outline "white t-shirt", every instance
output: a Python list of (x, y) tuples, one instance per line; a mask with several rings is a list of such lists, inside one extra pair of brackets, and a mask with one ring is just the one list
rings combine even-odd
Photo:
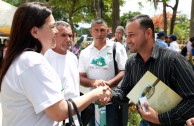
[[(113, 78), (114, 78), (115, 74), (113, 56), (113, 46), (114, 42), (110, 40), (107, 40), (106, 45), (100, 50), (99, 50), (94, 47), (94, 43), (93, 43), (85, 49), (81, 51), (81, 53), (79, 59), (79, 72), (83, 72), (87, 73), (87, 77), (90, 79), (101, 79), (107, 81)], [(127, 56), (126, 51), (124, 47), (121, 43), (117, 42), (116, 45), (116, 53), (115, 57), (118, 67), (119, 70), (123, 70), (125, 69), (125, 65), (127, 58)]]
[(80, 96), (79, 88), (80, 82), (78, 67), (78, 60), (76, 56), (71, 52), (69, 51), (68, 50), (66, 55), (62, 55), (55, 52), (51, 49), (49, 49), (45, 54), (44, 56), (55, 70), (59, 76), (63, 85), (64, 89), (64, 96), (66, 99)]
[(177, 52), (180, 52), (180, 49), (178, 43), (175, 41), (174, 41), (170, 43), (169, 49), (173, 50)]
[(187, 57), (189, 55), (192, 49), (192, 45), (191, 47), (192, 43), (189, 41), (186, 46), (187, 50)]
[(48, 117), (48, 115), (43, 111), (50, 106), (63, 99), (64, 97), (61, 91), (62, 88), (60, 79), (55, 71), (46, 60), (43, 55), (32, 51), (25, 51), (13, 62), (3, 79), (2, 84), (1, 90), (2, 108), (3, 117), (2, 122), (2, 126), (53, 126), (55, 121)]
[[(56, 52), (51, 49), (47, 50), (44, 56), (55, 70), (59, 76), (63, 85), (64, 89), (63, 91), (65, 99), (73, 98), (76, 97), (80, 96), (79, 85), (80, 85), (80, 81), (78, 67), (78, 60), (76, 56), (72, 52), (68, 51), (67, 50), (67, 54), (64, 55), (56, 53)], [(76, 126), (79, 126), (79, 123), (76, 115), (74, 116), (73, 116)]]

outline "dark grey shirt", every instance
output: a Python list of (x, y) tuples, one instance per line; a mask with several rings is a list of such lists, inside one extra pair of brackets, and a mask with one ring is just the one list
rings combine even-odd
[(116, 89), (112, 90), (113, 98), (112, 97), (112, 102), (122, 103), (123, 102), (127, 102), (127, 100), (126, 96), (135, 85), (148, 70), (156, 76), (167, 85), (182, 97), (183, 99), (180, 104), (178, 104), (175, 108), (170, 111), (163, 113), (159, 114), (159, 118), (161, 125), (170, 125), (174, 126), (179, 125), (181, 126), (184, 125), (187, 119), (194, 116), (194, 73), (191, 66), (185, 57), (184, 57), (176, 52), (174, 52), (168, 49), (162, 48), (156, 45), (155, 44), (151, 55), (151, 56), (148, 61), (144, 63), (142, 58), (138, 53), (133, 56), (131, 57), (133, 58), (128, 59), (125, 68), (125, 75), (122, 82), (121, 86), (117, 87)]

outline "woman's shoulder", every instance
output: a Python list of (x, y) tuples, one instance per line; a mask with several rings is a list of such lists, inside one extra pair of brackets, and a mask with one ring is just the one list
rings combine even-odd
[(32, 51), (26, 51), (24, 52), (20, 55), (18, 59), (18, 63), (20, 63), (24, 65), (30, 65), (31, 66), (44, 63), (46, 60), (42, 54)]

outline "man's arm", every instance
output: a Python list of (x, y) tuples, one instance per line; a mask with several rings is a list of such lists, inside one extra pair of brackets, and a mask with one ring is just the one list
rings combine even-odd
[(101, 80), (91, 79), (87, 78), (87, 74), (83, 72), (78, 73), (80, 74), (80, 82), (82, 86), (87, 87), (94, 87), (95, 88), (99, 86), (104, 86), (109, 84), (105, 81), (103, 80)]
[(117, 42), (116, 43), (116, 51), (115, 58), (117, 65), (118, 69), (119, 69), (118, 73), (115, 77), (108, 81), (110, 89), (111, 88), (116, 87), (123, 78), (125, 72), (124, 69), (125, 71), (125, 66), (127, 59), (127, 55), (126, 51), (124, 47), (121, 43)]
[[(101, 87), (103, 86), (101, 86), (89, 92), (84, 95), (72, 99), (75, 103), (77, 106), (79, 112), (80, 112), (84, 109), (90, 104), (95, 101), (101, 99), (106, 99), (108, 100), (111, 96), (109, 92), (110, 88), (107, 86)], [(68, 109), (66, 101), (63, 99), (50, 106), (44, 110), (47, 115), (52, 119), (56, 121), (61, 121), (67, 118), (68, 118)], [(75, 111), (72, 107), (72, 111), (74, 115), (75, 113)]]
[(108, 81), (108, 86), (111, 88), (116, 87), (122, 79), (124, 75), (124, 70), (120, 71), (119, 72), (115, 77)]
[(171, 73), (170, 74), (170, 84), (175, 88), (171, 88), (175, 91), (180, 95), (183, 99), (175, 108), (170, 111), (164, 113), (158, 114), (158, 118), (159, 118), (161, 124), (166, 125), (172, 124), (176, 122), (182, 124), (180, 123), (184, 124), (187, 119), (193, 116), (194, 116), (194, 105), (193, 107), (194, 101), (194, 73), (191, 66), (190, 65), (186, 59), (179, 55), (177, 55), (173, 62), (169, 67)]
[(131, 83), (132, 85), (130, 74), (130, 66), (128, 65), (129, 59), (128, 60), (126, 63), (125, 69), (124, 73), (125, 72), (122, 83), (120, 83), (122, 84), (116, 87), (116, 88), (111, 91), (112, 95), (112, 97), (111, 101), (115, 103), (124, 103), (129, 102), (129, 99), (126, 97), (130, 90), (131, 90), (132, 86)]

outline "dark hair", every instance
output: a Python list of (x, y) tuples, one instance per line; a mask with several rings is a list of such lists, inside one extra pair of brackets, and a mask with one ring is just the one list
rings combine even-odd
[(39, 52), (42, 50), (42, 46), (38, 39), (34, 38), (31, 34), (31, 29), (35, 26), (39, 28), (41, 28), (45, 22), (46, 18), (50, 16), (52, 13), (51, 9), (45, 4), (38, 2), (28, 2), (30, 3), (25, 3), (18, 7), (14, 15), (12, 24), (11, 28), (10, 39), (9, 45), (7, 50), (5, 59), (3, 62), (0, 72), (0, 85), (1, 85), (3, 78), (11, 64), (24, 50), (24, 49), (28, 48), (37, 49), (34, 51)]
[(191, 37), (190, 40), (190, 42), (194, 42), (194, 37)]
[(147, 28), (151, 28), (151, 29), (153, 33), (152, 38), (153, 36), (153, 40), (155, 38), (154, 29), (154, 25), (152, 19), (147, 15), (139, 14), (141, 15), (136, 15), (136, 16), (130, 19), (129, 19), (127, 23), (130, 22), (132, 22), (138, 20), (141, 27), (145, 30), (149, 29)]
[(176, 41), (177, 39), (176, 35), (172, 35), (169, 37), (173, 40), (171, 41)]
[(92, 28), (94, 24), (101, 24), (105, 23), (107, 25), (106, 21), (101, 18), (97, 18), (93, 20), (92, 19), (91, 28)]
[(193, 49), (194, 47), (194, 37), (192, 37), (191, 36), (190, 41), (192, 44), (191, 45)]

